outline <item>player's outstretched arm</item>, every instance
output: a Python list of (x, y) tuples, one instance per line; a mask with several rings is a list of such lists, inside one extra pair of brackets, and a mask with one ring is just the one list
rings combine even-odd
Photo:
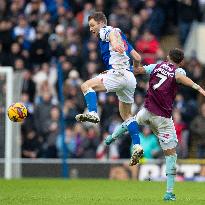
[(130, 53), (131, 57), (132, 55), (133, 61), (133, 66), (134, 68), (138, 68), (140, 66), (141, 58), (141, 57), (135, 49), (132, 49)]
[(178, 73), (175, 75), (175, 77), (177, 82), (189, 87), (193, 88), (194, 89), (199, 91), (197, 92), (200, 92), (204, 97), (205, 95), (205, 90), (199, 86), (199, 85), (195, 83), (189, 78), (182, 74)]
[(124, 44), (122, 40), (122, 38), (120, 34), (117, 30), (116, 30), (115, 29), (111, 31), (109, 37), (110, 42), (112, 47), (114, 51), (119, 52), (121, 54), (123, 54), (125, 50)]

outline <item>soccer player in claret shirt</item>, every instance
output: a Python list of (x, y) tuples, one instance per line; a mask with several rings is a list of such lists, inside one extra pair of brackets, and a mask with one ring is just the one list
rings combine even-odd
[(119, 108), (120, 114), (123, 120), (126, 121), (126, 126), (131, 136), (133, 144), (133, 150), (132, 155), (130, 161), (130, 166), (137, 164), (139, 160), (143, 154), (143, 150), (140, 144), (140, 140), (139, 136), (138, 125), (135, 118), (131, 114), (131, 106), (134, 101), (134, 94), (136, 86), (136, 81), (130, 61), (130, 57), (134, 58), (133, 59), (133, 63), (136, 67), (138, 65), (141, 59), (140, 55), (138, 54), (128, 42), (126, 37), (119, 28), (114, 28), (110, 26), (107, 26), (107, 20), (105, 15), (101, 12), (96, 12), (88, 17), (88, 21), (91, 34), (92, 33), (99, 38), (99, 44), (102, 58), (104, 63), (106, 67), (106, 71), (96, 77), (86, 81), (80, 86), (85, 98), (89, 113), (81, 114), (76, 115), (76, 120), (81, 122), (86, 121), (97, 123), (101, 120), (100, 119), (97, 113), (97, 100), (96, 91), (115, 92), (118, 97), (119, 101)]
[[(151, 64), (147, 66), (139, 67), (135, 67), (134, 70), (135, 74), (144, 74), (146, 73), (150, 75), (149, 84), (149, 88), (145, 97), (144, 108), (136, 114), (136, 119), (139, 125), (149, 125), (155, 135), (158, 137), (160, 145), (163, 150), (165, 156), (166, 166), (167, 184), (167, 188), (166, 192), (164, 196), (164, 200), (176, 200), (175, 194), (173, 194), (174, 185), (175, 181), (176, 169), (176, 163), (177, 157), (176, 150), (177, 142), (178, 142), (174, 125), (172, 118), (172, 112), (174, 100), (177, 92), (178, 85), (181, 84), (188, 86), (196, 90), (204, 96), (205, 96), (205, 92), (200, 86), (193, 82), (190, 78), (186, 77), (186, 71), (179, 67), (183, 64), (184, 54), (182, 50), (175, 48), (170, 50), (169, 54), (167, 57), (167, 61), (164, 61), (158, 64)], [(112, 135), (108, 136), (105, 140), (105, 142), (108, 146), (110, 144), (123, 134), (127, 130), (126, 125), (127, 124), (123, 124), (117, 128)]]

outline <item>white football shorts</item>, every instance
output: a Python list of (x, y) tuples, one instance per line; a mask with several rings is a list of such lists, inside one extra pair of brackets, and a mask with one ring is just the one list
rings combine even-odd
[(136, 117), (136, 121), (141, 125), (149, 125), (150, 128), (153, 132), (158, 138), (162, 149), (164, 150), (171, 149), (176, 147), (178, 142), (176, 132), (172, 118), (167, 118), (159, 116), (156, 115), (150, 112), (145, 108), (143, 108), (143, 109), (139, 111), (135, 117)]
[(134, 75), (132, 72), (125, 69), (118, 69), (120, 70), (115, 69), (111, 69), (99, 75), (98, 74), (97, 78), (100, 78), (102, 81), (108, 93), (109, 92), (115, 92), (118, 97), (119, 101), (126, 103), (133, 103), (134, 101), (134, 94), (136, 86), (136, 80)]

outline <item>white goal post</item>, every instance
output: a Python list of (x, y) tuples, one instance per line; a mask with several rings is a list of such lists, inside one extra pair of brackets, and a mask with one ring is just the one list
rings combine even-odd
[(11, 67), (0, 67), (0, 76), (1, 74), (5, 75), (6, 81), (6, 85), (5, 89), (6, 95), (5, 114), (5, 154), (5, 162), (4, 173), (4, 177), (7, 179), (11, 179), (12, 177), (12, 135), (12, 122), (8, 119), (7, 114), (7, 108), (12, 104), (13, 100), (13, 68)]

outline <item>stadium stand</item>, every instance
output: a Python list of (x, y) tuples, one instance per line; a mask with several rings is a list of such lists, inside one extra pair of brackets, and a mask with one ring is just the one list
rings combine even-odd
[[(198, 0), (181, 1), (173, 0), (138, 0), (118, 0), (112, 1), (106, 0), (80, 1), (58, 0), (0, 0), (0, 66), (13, 66), (15, 72), (22, 73), (23, 79), (21, 99), (29, 109), (29, 116), (22, 125), (21, 131), (22, 135), (22, 158), (56, 158), (61, 157), (62, 153), (60, 142), (59, 102), (57, 72), (57, 64), (61, 63), (63, 74), (63, 92), (65, 100), (63, 111), (65, 117), (66, 133), (65, 142), (71, 158), (129, 158), (130, 152), (130, 138), (126, 135), (117, 142), (112, 150), (104, 149), (102, 142), (103, 138), (122, 122), (119, 116), (116, 96), (112, 94), (98, 93), (101, 121), (98, 126), (87, 123), (76, 123), (75, 115), (84, 111), (85, 105), (80, 88), (81, 83), (101, 72), (103, 67), (97, 48), (96, 39), (89, 34), (87, 18), (94, 10), (106, 12), (110, 25), (120, 27), (127, 35), (133, 45), (143, 57), (143, 64), (158, 62), (166, 57), (166, 51), (173, 46), (183, 47), (193, 21), (200, 21), (204, 19), (199, 4)], [(204, 125), (200, 118), (205, 118), (203, 100), (199, 98), (197, 92), (181, 86), (175, 102), (174, 118), (180, 145), (178, 153), (180, 158), (199, 157), (204, 157), (205, 151), (205, 144), (198, 144), (199, 139), (205, 142), (205, 134)], [(185, 62), (185, 68), (188, 76), (201, 85), (205, 80), (204, 67), (194, 54)], [(133, 109), (134, 114), (142, 107), (147, 87), (147, 76), (136, 77), (138, 82)], [(201, 133), (196, 133), (196, 126), (200, 127)], [(4, 83), (3, 79), (0, 79), (0, 83)], [(0, 138), (0, 143), (4, 140)]]

